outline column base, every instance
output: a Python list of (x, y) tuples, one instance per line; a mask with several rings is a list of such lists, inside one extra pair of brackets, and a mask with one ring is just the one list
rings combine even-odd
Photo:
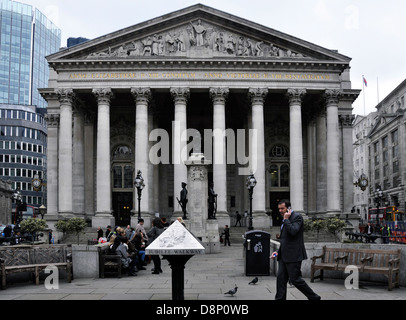
[(103, 230), (109, 225), (114, 228), (115, 223), (115, 219), (111, 214), (105, 213), (98, 213), (90, 219), (92, 219), (92, 228), (96, 228), (100, 226)]
[(335, 216), (338, 217), (341, 215), (341, 211), (338, 209), (330, 209), (326, 211), (326, 215), (329, 217)]
[[(269, 228), (271, 225), (271, 221), (269, 216), (264, 212), (254, 212), (252, 213), (253, 223), (253, 228), (256, 229), (262, 229)], [(248, 213), (247, 222), (248, 224), (249, 222), (249, 215)]]

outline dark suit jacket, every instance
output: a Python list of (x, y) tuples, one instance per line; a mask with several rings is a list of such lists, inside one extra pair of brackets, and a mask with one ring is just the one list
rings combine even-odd
[(285, 263), (295, 262), (299, 262), (307, 258), (307, 256), (304, 244), (304, 239), (303, 235), (304, 231), (303, 217), (298, 213), (292, 211), (290, 218), (284, 221), (280, 236), (280, 247), (278, 251), (277, 261), (281, 259)]

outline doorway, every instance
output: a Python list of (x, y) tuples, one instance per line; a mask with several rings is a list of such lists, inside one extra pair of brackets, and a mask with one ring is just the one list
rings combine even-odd
[(125, 227), (130, 224), (131, 220), (131, 211), (133, 208), (133, 192), (113, 192), (112, 203), (113, 208), (113, 212), (115, 219), (115, 225)]
[(269, 192), (270, 206), (271, 211), (272, 223), (273, 226), (280, 226), (282, 221), (282, 218), (279, 213), (278, 206), (279, 201), (283, 199), (289, 199), (290, 193), (291, 192)]

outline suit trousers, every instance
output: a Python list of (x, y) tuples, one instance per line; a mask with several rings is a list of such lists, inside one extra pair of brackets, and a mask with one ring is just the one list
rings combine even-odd
[(289, 279), (294, 286), (300, 291), (310, 300), (319, 300), (320, 296), (315, 293), (307, 284), (302, 277), (301, 270), (301, 261), (289, 263), (284, 263), (281, 258), (278, 264), (277, 287), (277, 291), (275, 296), (275, 300), (286, 300), (287, 292), (287, 283)]

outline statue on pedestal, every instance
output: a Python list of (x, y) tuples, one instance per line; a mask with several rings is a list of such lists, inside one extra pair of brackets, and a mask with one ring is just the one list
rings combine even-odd
[(214, 191), (213, 186), (214, 188), (214, 184), (212, 183), (211, 183), (208, 194), (208, 205), (209, 203), (208, 212), (208, 219), (216, 219), (217, 203), (217, 195)]
[(182, 189), (180, 192), (180, 201), (177, 197), (178, 202), (182, 209), (183, 215), (183, 219), (187, 219), (186, 205), (188, 201), (187, 196), (187, 192), (188, 194), (186, 187), (187, 184), (184, 182), (182, 182)]

